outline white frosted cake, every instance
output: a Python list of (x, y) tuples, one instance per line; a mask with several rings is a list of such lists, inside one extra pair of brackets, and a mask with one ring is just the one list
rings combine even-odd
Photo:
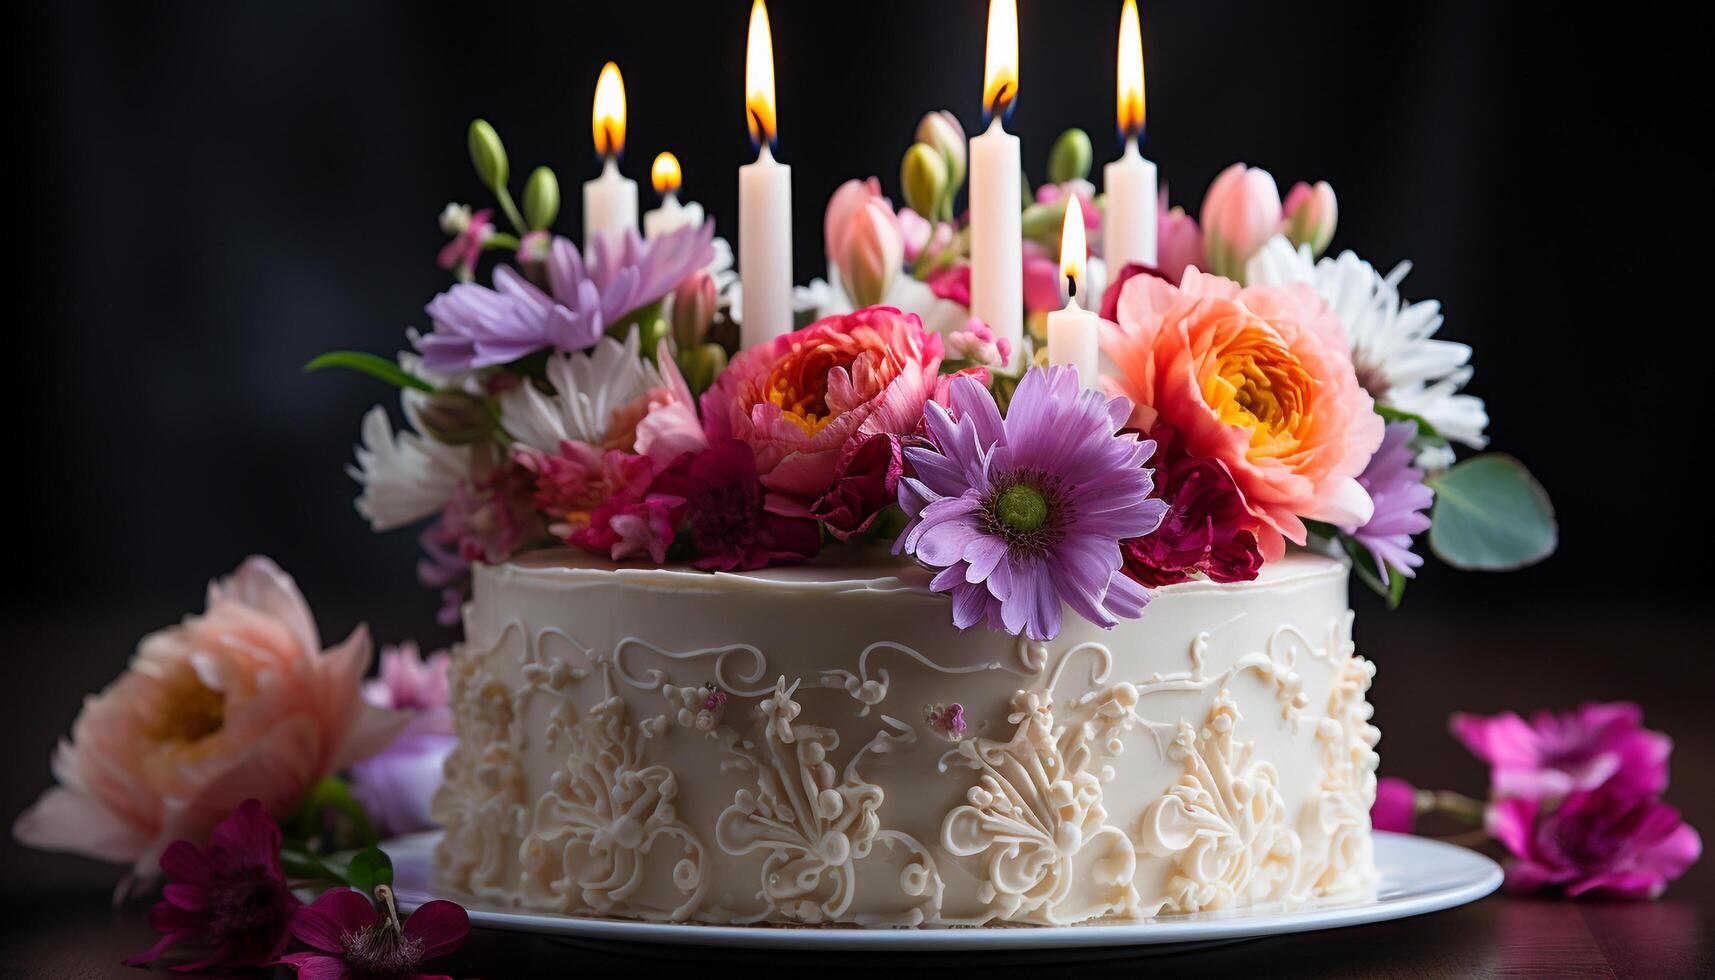
[(1352, 650), (1345, 563), (1293, 553), (1242, 584), (1191, 582), (1159, 588), (1143, 616), (1105, 632), (1074, 616), (1050, 643), (950, 625), (946, 597), (928, 591), (929, 572), (883, 555), (740, 574), (618, 567), (566, 550), (478, 568), (452, 681), (459, 740), (435, 807), (447, 830), (436, 859), (440, 885), (486, 903), (562, 913), (700, 922), (904, 926), (1072, 923), (1305, 900), (1365, 889), (1374, 879), (1369, 821), (1378, 737), (1365, 696), (1375, 668)]

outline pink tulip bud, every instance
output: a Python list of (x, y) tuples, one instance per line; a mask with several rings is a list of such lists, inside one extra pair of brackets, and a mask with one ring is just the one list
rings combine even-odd
[(904, 240), (897, 217), (885, 199), (875, 198), (865, 202), (852, 223), (845, 238), (845, 251), (838, 260), (842, 281), (853, 304), (859, 308), (879, 304), (885, 299), (904, 263)]
[(1309, 245), (1314, 256), (1319, 257), (1325, 252), (1335, 232), (1337, 220), (1337, 202), (1331, 186), (1325, 181), (1319, 181), (1313, 186), (1303, 182), (1296, 183), (1286, 197), (1283, 208), (1285, 219), (1284, 234), (1296, 245)]
[(1243, 283), (1246, 261), (1271, 237), (1281, 231), (1282, 205), (1274, 179), (1265, 171), (1238, 163), (1223, 170), (1205, 193), (1200, 215), (1209, 272)]
[(951, 193), (956, 193), (965, 179), (967, 144), (965, 132), (956, 117), (946, 110), (928, 112), (919, 123), (915, 133), (915, 141), (927, 144), (941, 154), (946, 160), (948, 185)]
[(825, 254), (832, 262), (839, 264), (847, 251), (847, 241), (862, 209), (870, 200), (882, 198), (879, 181), (872, 177), (865, 181), (854, 179), (848, 180), (839, 187), (830, 198), (824, 217)]
[(1161, 211), (1158, 221), (1158, 270), (1164, 279), (1176, 285), (1180, 283), (1187, 267), (1204, 265), (1204, 236), (1196, 220), (1179, 207), (1165, 208), (1166, 198), (1163, 194)]
[(671, 309), (671, 324), (675, 340), (681, 351), (690, 350), (702, 344), (713, 322), (718, 301), (717, 288), (712, 276), (705, 270), (697, 270), (680, 282), (672, 294)]

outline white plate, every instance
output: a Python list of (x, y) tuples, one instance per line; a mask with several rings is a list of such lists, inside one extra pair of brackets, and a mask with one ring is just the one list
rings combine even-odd
[(1497, 863), (1470, 849), (1425, 838), (1384, 832), (1375, 833), (1375, 852), (1381, 883), (1373, 897), (1320, 902), (1288, 909), (1278, 907), (1166, 916), (1137, 922), (1053, 927), (954, 928), (939, 929), (774, 928), (659, 923), (567, 916), (491, 907), (431, 887), (432, 850), (439, 832), (397, 838), (383, 845), (395, 864), (395, 889), (401, 905), (409, 909), (437, 897), (457, 900), (467, 908), (473, 925), (588, 941), (763, 949), (912, 952), (1014, 949), (1057, 949), (1217, 943), (1378, 922), (1443, 910), (1485, 897), (1500, 885), (1503, 875)]

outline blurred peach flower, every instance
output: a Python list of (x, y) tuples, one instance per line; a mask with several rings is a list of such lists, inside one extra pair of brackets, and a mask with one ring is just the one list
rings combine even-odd
[(1340, 321), (1308, 285), (1245, 288), (1218, 276), (1188, 271), (1179, 288), (1151, 274), (1133, 276), (1123, 287), (1117, 304), (1117, 324), (1109, 324), (1102, 347), (1117, 367), (1117, 376), (1104, 379), (1113, 392), (1133, 400), (1131, 424), (1145, 431), (1164, 421), (1182, 431), (1190, 455), (1220, 460), (1229, 471), (1251, 514), (1259, 520), (1258, 539), (1265, 561), (1280, 558), (1286, 541), (1306, 542), (1305, 518), (1348, 527), (1367, 523), (1374, 505), (1357, 478), (1383, 440), (1384, 424), (1355, 375)]
[(359, 626), (344, 642), (323, 651), (310, 610), (290, 577), (267, 558), (251, 557), (229, 578), (210, 584), (206, 611), (143, 638), (125, 674), (86, 702), (51, 762), (57, 782), (13, 825), (16, 838), (30, 847), (74, 852), (110, 862), (131, 864), (133, 884), (154, 879), (162, 851), (175, 839), (201, 843), (239, 803), (254, 797), (275, 817), (286, 815), (316, 781), (386, 748), (410, 716), (366, 704), (359, 689), (373, 652), (366, 628)]

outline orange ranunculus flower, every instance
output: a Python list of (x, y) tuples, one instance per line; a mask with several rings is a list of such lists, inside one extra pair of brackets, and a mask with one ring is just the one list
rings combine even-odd
[(1120, 372), (1107, 385), (1135, 403), (1131, 423), (1145, 430), (1164, 420), (1183, 432), (1189, 453), (1225, 464), (1253, 517), (1264, 557), (1272, 561), (1283, 553), (1286, 541), (1305, 543), (1305, 518), (1345, 526), (1364, 524), (1374, 508), (1357, 478), (1382, 441), (1385, 425), (1356, 377), (1341, 324), (1327, 304), (1308, 286), (1248, 287), (1192, 269), (1178, 287), (1152, 275), (1137, 275), (1124, 286), (1117, 307), (1118, 323), (1108, 325), (1102, 347)]

